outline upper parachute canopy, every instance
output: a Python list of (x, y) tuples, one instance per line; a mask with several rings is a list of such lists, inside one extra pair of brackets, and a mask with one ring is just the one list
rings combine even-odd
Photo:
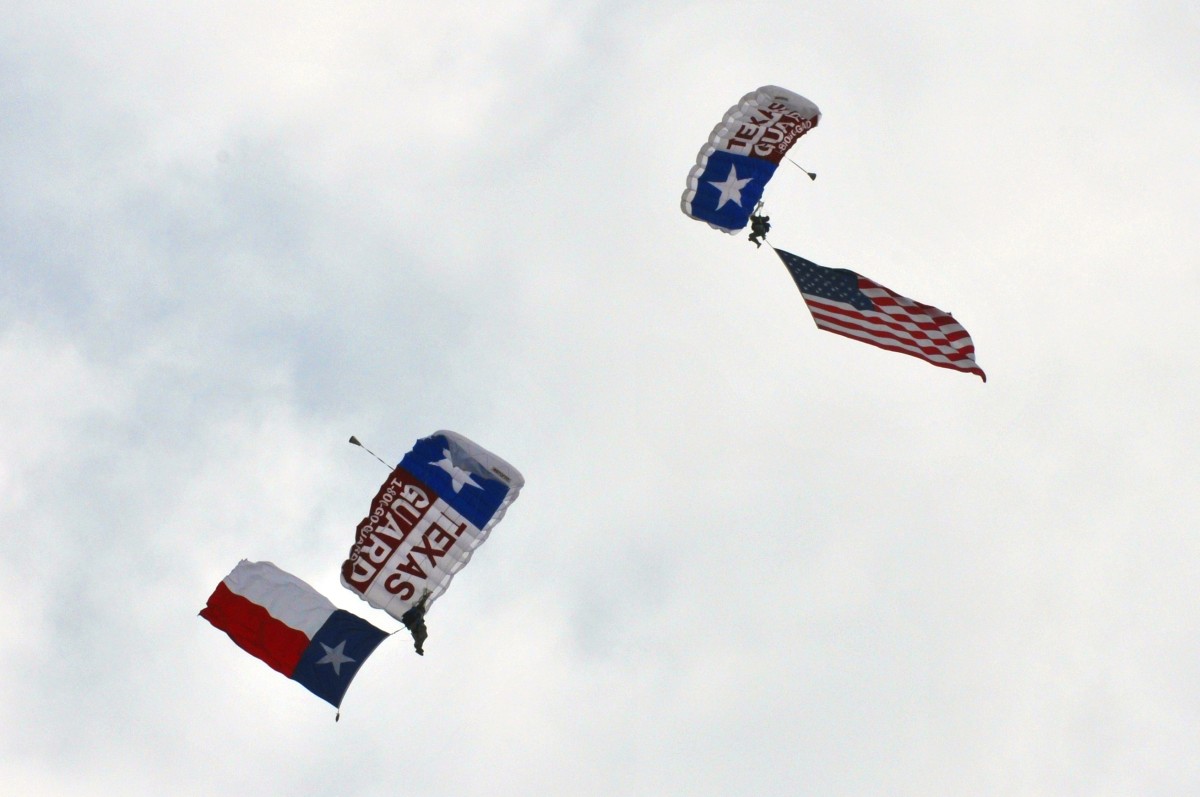
[(775, 86), (765, 86), (747, 94), (727, 112), (699, 153), (696, 164), (689, 173), (687, 187), (680, 202), (683, 212), (693, 218), (707, 222), (713, 227), (732, 234), (745, 228), (761, 197), (766, 184), (790, 147), (819, 122), (820, 112), (816, 105), (802, 96)]

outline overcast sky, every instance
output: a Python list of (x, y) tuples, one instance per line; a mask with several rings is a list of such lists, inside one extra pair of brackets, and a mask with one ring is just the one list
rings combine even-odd
[[(17, 2), (0, 16), (0, 783), (28, 795), (646, 795), (1181, 795), (1200, 791), (1200, 552), (1195, 393), (1199, 248), (1200, 14), (1194, 2), (585, 2)], [(339, 585), (338, 570), (386, 470), (346, 439), (351, 436), (393, 462), (418, 439), (444, 427), (466, 435), (521, 469), (528, 484), (501, 524), (431, 613), (424, 658), (400, 635), (383, 643), (359, 673), (334, 723), (334, 709), (239, 649), (196, 613), (239, 559), (269, 560), (389, 632), (401, 626)], [(820, 105), (824, 118), (790, 153), (817, 181), (785, 163), (766, 192), (772, 243), (824, 265), (854, 269), (903, 294), (951, 311), (971, 333), (988, 382), (818, 331), (779, 259), (680, 213), (687, 173), (710, 129), (742, 94), (766, 83), (787, 87)]]

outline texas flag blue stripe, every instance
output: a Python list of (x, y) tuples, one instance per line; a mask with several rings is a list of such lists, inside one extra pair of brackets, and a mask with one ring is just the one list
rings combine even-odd
[(310, 644), (301, 656), (291, 677), (314, 694), (339, 708), (350, 684), (365, 660), (388, 635), (368, 622), (340, 608), (334, 612), (313, 638)]

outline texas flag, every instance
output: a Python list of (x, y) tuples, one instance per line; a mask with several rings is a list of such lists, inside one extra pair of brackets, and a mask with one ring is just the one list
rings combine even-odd
[(267, 562), (251, 562), (243, 559), (216, 588), (199, 614), (225, 633), (240, 647), (333, 705), (339, 707), (348, 686), (365, 660), (388, 634), (349, 612), (337, 609), (330, 601), (305, 582)]

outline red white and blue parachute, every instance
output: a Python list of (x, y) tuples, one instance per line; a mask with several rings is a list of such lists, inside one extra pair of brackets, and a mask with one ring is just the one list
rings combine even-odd
[(482, 544), (516, 498), (525, 481), (520, 473), (505, 461), (460, 434), (443, 430), (416, 442), (379, 489), (368, 514), (358, 525), (354, 543), (342, 568), (342, 584), (370, 604), (401, 620), (413, 632), (418, 653), (425, 637), (424, 616), (430, 605), (445, 592), (453, 576), (467, 564), (476, 548)]
[(681, 204), (684, 213), (715, 228), (732, 234), (745, 228), (776, 168), (792, 145), (819, 122), (820, 112), (816, 105), (802, 96), (775, 86), (765, 86), (747, 94), (727, 112), (699, 153), (696, 164), (690, 171)]

